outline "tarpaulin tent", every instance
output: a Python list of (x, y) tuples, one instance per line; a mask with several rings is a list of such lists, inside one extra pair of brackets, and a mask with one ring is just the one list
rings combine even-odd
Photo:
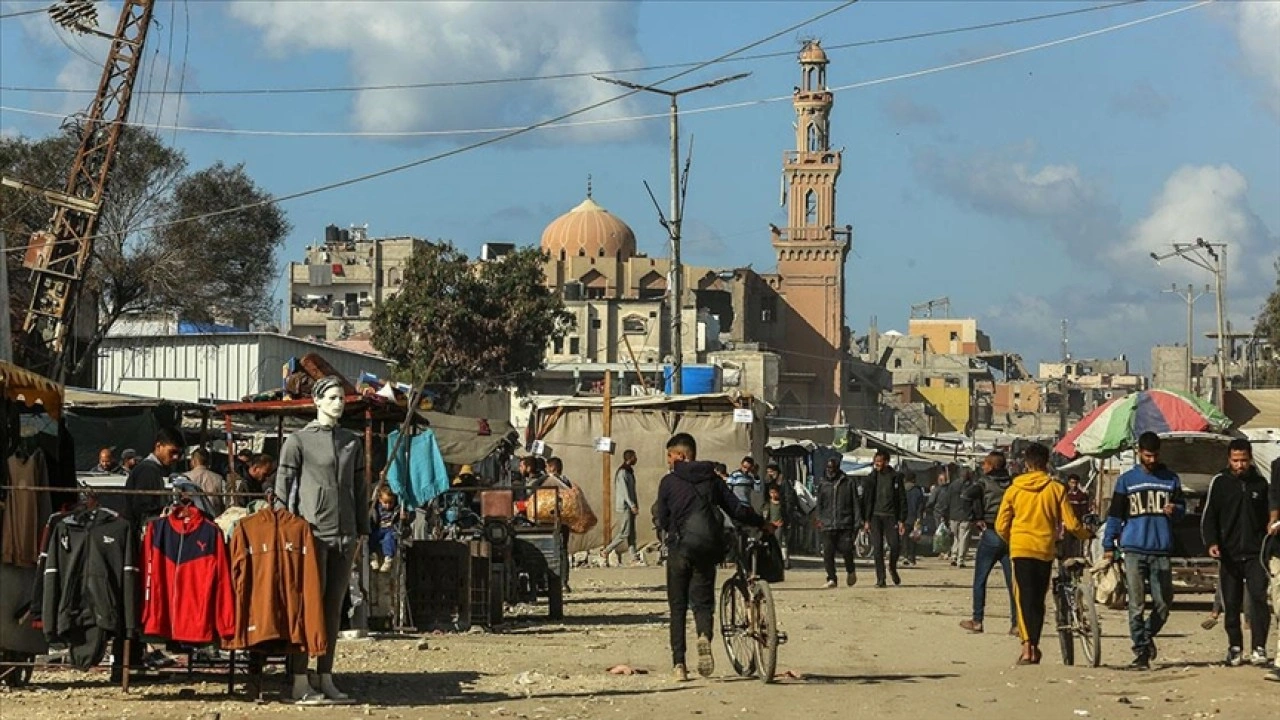
[[(660, 479), (667, 473), (665, 443), (675, 433), (688, 432), (698, 441), (698, 459), (723, 463), (734, 468), (745, 455), (763, 459), (767, 432), (764, 419), (765, 406), (754, 399), (723, 394), (625, 397), (612, 400), (611, 437), (616, 444), (613, 468), (619, 467), (623, 450), (634, 449), (639, 457), (636, 472), (638, 501), (641, 509), (636, 526), (641, 544), (655, 540), (649, 508), (654, 504)], [(583, 491), (598, 517), (604, 521), (604, 483), (601, 454), (595, 449), (595, 438), (603, 436), (603, 398), (570, 397), (566, 398), (539, 398), (530, 420), (535, 437), (550, 446), (550, 452), (564, 461), (565, 474)], [(603, 545), (603, 522), (585, 535), (574, 535), (571, 550), (578, 551)], [(734, 410), (751, 410), (750, 422), (737, 422)]]

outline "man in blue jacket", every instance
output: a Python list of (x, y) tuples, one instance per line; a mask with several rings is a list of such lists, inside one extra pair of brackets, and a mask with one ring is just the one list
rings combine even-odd
[[(1146, 671), (1157, 654), (1154, 639), (1168, 620), (1173, 597), (1171, 561), (1174, 523), (1185, 515), (1186, 507), (1179, 477), (1159, 462), (1160, 439), (1154, 432), (1144, 432), (1138, 442), (1138, 465), (1121, 475), (1116, 482), (1108, 514), (1103, 542), (1106, 560), (1112, 560), (1117, 546), (1122, 550), (1129, 596), (1128, 614), (1134, 659), (1129, 668)], [(1152, 614), (1144, 617), (1145, 601), (1144, 584), (1149, 585), (1152, 604)]]

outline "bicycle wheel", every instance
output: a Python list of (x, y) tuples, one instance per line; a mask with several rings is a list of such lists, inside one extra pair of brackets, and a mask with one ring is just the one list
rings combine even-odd
[(751, 629), (748, 614), (748, 602), (745, 589), (736, 577), (731, 577), (722, 584), (720, 598), (721, 633), (727, 655), (736, 674), (743, 677), (751, 675), (756, 667), (754, 642), (750, 634)]
[(771, 683), (776, 670), (777, 650), (779, 640), (775, 609), (770, 586), (767, 582), (761, 580), (754, 583), (753, 596), (753, 604), (755, 608), (756, 624), (753, 635), (757, 644), (756, 655), (758, 662), (757, 674), (764, 683)]
[(1055, 622), (1060, 643), (1060, 648), (1064, 666), (1074, 666), (1075, 655), (1074, 650), (1074, 635), (1072, 623), (1072, 613), (1070, 603), (1060, 580), (1055, 580), (1054, 585)]
[(1076, 632), (1080, 638), (1084, 655), (1090, 666), (1096, 668), (1101, 666), (1102, 655), (1101, 650), (1101, 631), (1092, 579), (1086, 573), (1076, 585), (1075, 618)]

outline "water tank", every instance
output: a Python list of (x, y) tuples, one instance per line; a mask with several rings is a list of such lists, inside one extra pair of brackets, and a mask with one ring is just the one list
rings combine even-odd
[(340, 238), (339, 229), (336, 225), (330, 224), (325, 229), (325, 243), (331, 245), (337, 244)]
[[(693, 365), (685, 364), (682, 369), (682, 388), (683, 394), (708, 394), (720, 392), (720, 367), (713, 365)], [(673, 367), (667, 364), (664, 368), (664, 390), (667, 395), (673, 394)]]

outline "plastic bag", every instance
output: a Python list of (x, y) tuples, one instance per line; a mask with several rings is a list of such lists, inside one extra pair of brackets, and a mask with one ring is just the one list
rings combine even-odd
[(1127, 607), (1127, 588), (1125, 580), (1125, 576), (1120, 563), (1100, 559), (1089, 571), (1092, 577), (1096, 602), (1112, 609), (1119, 610)]
[(953, 538), (949, 528), (944, 524), (940, 524), (933, 537), (932, 548), (934, 553), (941, 556), (950, 550), (952, 544)]
[(800, 480), (796, 480), (793, 484), (799, 510), (803, 515), (807, 515), (815, 510), (817, 506), (817, 499), (813, 492)]
[(864, 558), (869, 557), (872, 551), (872, 545), (871, 536), (869, 532), (864, 529), (858, 531), (855, 542), (855, 549), (857, 556)]

